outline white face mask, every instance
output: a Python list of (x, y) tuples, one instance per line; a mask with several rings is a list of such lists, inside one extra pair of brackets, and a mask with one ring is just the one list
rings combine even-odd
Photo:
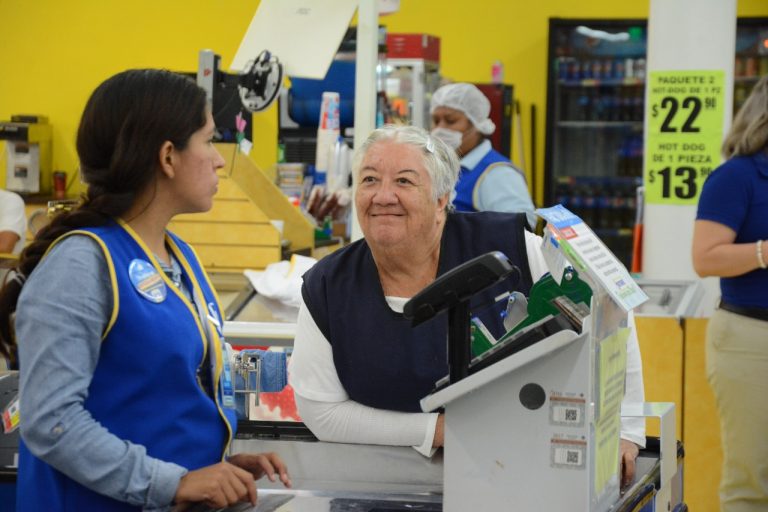
[(431, 135), (443, 141), (446, 145), (455, 150), (458, 150), (462, 143), (463, 136), (462, 132), (446, 128), (439, 127), (431, 130)]

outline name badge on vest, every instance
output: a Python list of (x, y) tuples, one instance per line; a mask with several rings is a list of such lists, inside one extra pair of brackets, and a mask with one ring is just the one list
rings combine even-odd
[(236, 406), (235, 400), (231, 366), (231, 362), (233, 355), (233, 351), (231, 345), (222, 339), (222, 373), (220, 381), (222, 401), (223, 407), (234, 409)]
[(208, 303), (208, 313), (207, 317), (208, 321), (214, 325), (222, 345), (222, 373), (220, 379), (220, 388), (222, 399), (222, 406), (229, 408), (235, 408), (235, 402), (231, 363), (233, 356), (233, 351), (231, 345), (224, 340), (222, 326), (218, 312), (213, 302)]
[(166, 299), (167, 293), (167, 288), (163, 280), (153, 265), (146, 260), (138, 259), (133, 259), (129, 265), (128, 271), (130, 280), (134, 287), (140, 295), (154, 303), (161, 303)]
[(213, 302), (208, 302), (208, 318), (215, 327), (220, 338), (223, 338), (223, 334), (222, 325), (218, 312)]

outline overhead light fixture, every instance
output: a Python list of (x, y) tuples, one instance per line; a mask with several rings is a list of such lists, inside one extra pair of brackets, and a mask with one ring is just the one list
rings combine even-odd
[(601, 30), (592, 29), (586, 26), (577, 26), (575, 30), (581, 35), (595, 39), (599, 39), (614, 42), (628, 41), (631, 35), (627, 32), (611, 33)]

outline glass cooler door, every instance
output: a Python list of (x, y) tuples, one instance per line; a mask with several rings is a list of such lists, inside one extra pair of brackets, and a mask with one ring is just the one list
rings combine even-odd
[[(643, 129), (647, 39), (647, 20), (596, 20), (551, 18), (549, 37), (545, 178), (546, 204), (561, 203), (583, 219), (629, 269), (632, 255), (632, 231), (635, 221), (637, 187), (642, 184)], [(736, 51), (734, 62), (734, 114), (739, 109), (758, 80), (768, 73), (768, 18), (739, 18), (737, 22)]]
[(551, 19), (547, 122), (546, 190), (548, 203), (561, 203), (583, 219), (628, 268), (632, 250), (632, 231), (635, 216), (637, 187), (641, 184), (646, 42), (645, 20), (601, 21)]

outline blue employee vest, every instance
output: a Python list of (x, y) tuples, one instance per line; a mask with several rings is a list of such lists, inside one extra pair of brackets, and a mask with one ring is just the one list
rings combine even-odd
[[(303, 299), (320, 330), (332, 346), (334, 363), (340, 380), (350, 399), (371, 407), (408, 412), (420, 411), (419, 401), (433, 389), (435, 382), (448, 373), (446, 346), (447, 316), (440, 315), (414, 328), (409, 320), (391, 310), (386, 302), (375, 263), (365, 240), (360, 240), (324, 258), (305, 274), (302, 290)], [(515, 289), (528, 294), (531, 284), (524, 234), (525, 216), (521, 214), (484, 212), (449, 214), (444, 228), (437, 275), (441, 275), (460, 264), (487, 252), (498, 250), (506, 254), (521, 271), (521, 278)], [(492, 306), (494, 297), (510, 289), (513, 284), (507, 279), (473, 298), (472, 310), (497, 337), (505, 331), (500, 313), (506, 303)]]
[[(211, 341), (207, 339), (195, 308), (171, 282), (150, 255), (150, 251), (127, 226), (111, 223), (107, 226), (71, 232), (90, 236), (101, 245), (110, 269), (113, 292), (113, 312), (103, 340), (98, 361), (84, 406), (96, 421), (117, 437), (145, 447), (148, 455), (193, 470), (220, 462), (223, 458), (236, 429), (236, 410), (222, 407), (218, 382), (222, 373), (222, 340), (216, 326), (210, 323)], [(96, 493), (74, 481), (31, 454), (22, 441), (20, 446), (17, 491), (17, 511), (132, 511), (141, 509)], [(195, 297), (203, 297), (206, 314), (222, 320), (217, 297), (200, 263), (190, 247), (169, 232), (165, 240), (182, 267), (187, 287)], [(156, 303), (142, 296), (129, 278), (129, 265), (138, 258), (154, 266), (167, 288), (166, 300)], [(204, 389), (197, 372), (202, 365), (209, 365), (211, 344), (216, 352), (215, 365), (212, 370), (213, 389)]]
[(502, 164), (512, 167), (517, 172), (519, 172), (507, 158), (493, 149), (491, 149), (478, 163), (473, 169), (461, 168), (460, 175), (455, 188), (456, 194), (453, 201), (453, 205), (457, 211), (472, 212), (478, 211), (474, 199), (475, 190), (482, 176), (488, 171), (498, 164)]

